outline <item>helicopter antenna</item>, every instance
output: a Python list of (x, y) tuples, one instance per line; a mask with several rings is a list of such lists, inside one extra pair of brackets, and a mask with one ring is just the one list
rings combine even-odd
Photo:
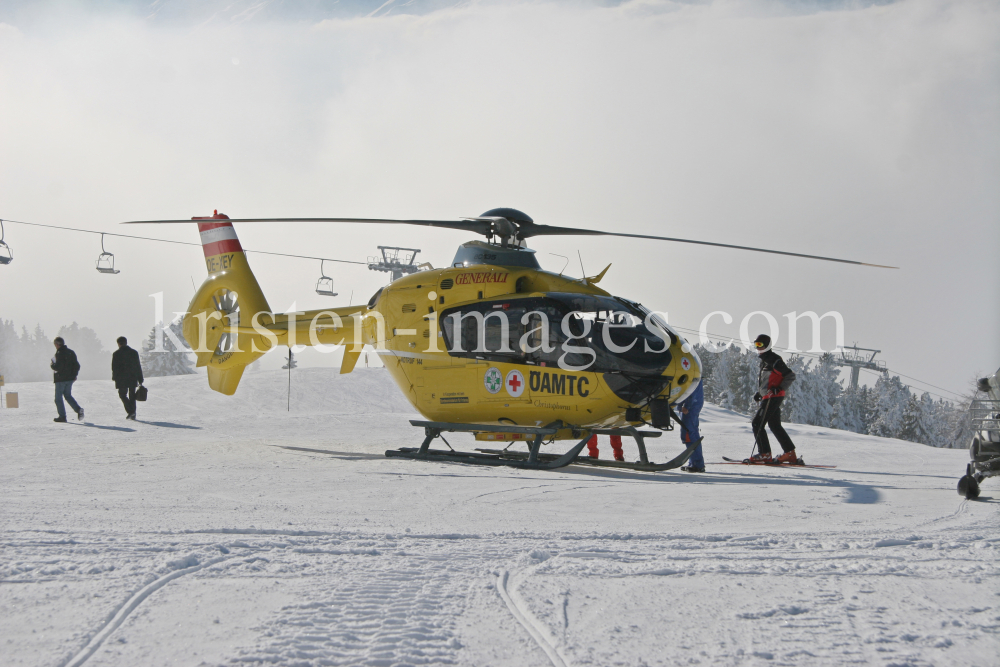
[(560, 271), (559, 275), (562, 276), (563, 273), (569, 261), (568, 257), (554, 253), (548, 253), (555, 256), (562, 257), (565, 261), (564, 265)]
[(582, 260), (582, 256), (579, 250), (578, 251), (578, 256), (580, 263), (582, 275), (583, 278), (586, 278), (586, 274)]

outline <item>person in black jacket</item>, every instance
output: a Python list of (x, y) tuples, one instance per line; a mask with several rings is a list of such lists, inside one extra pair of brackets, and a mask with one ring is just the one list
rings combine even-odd
[(76, 413), (79, 421), (84, 420), (84, 410), (73, 397), (71, 392), (72, 386), (78, 375), (80, 365), (74, 352), (64, 344), (64, 338), (56, 337), (53, 341), (56, 351), (55, 355), (51, 361), (50, 368), (54, 371), (55, 399), (58, 415), (53, 421), (63, 423), (67, 422), (64, 398)]
[(748, 460), (752, 463), (772, 463), (770, 443), (763, 425), (767, 425), (783, 449), (783, 454), (772, 461), (776, 463), (797, 463), (798, 459), (793, 442), (781, 424), (781, 405), (785, 396), (785, 391), (795, 379), (795, 375), (780, 356), (771, 349), (771, 340), (769, 336), (762, 334), (753, 342), (760, 359), (760, 369), (758, 379), (758, 390), (753, 399), (761, 404), (752, 422), (755, 438), (759, 451)]
[(137, 386), (144, 382), (139, 355), (137, 351), (127, 345), (127, 339), (123, 336), (117, 339), (118, 349), (113, 353), (112, 362), (112, 377), (123, 405), (127, 413), (126, 419), (136, 420), (136, 404), (135, 395)]

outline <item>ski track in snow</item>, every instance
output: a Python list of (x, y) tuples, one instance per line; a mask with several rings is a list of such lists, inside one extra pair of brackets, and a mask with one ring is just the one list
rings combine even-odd
[[(968, 664), (990, 665), (1000, 636), (1000, 607), (997, 603), (1000, 541), (968, 530), (951, 530), (931, 536), (912, 535), (894, 541), (861, 532), (850, 536), (764, 534), (747, 537), (721, 535), (479, 535), (466, 538), (349, 533), (313, 536), (247, 534), (205, 543), (203, 534), (102, 535), (47, 541), (40, 535), (8, 536), (3, 545), (5, 607), (17, 601), (10, 584), (51, 581), (69, 585), (98, 582), (97, 589), (119, 591), (167, 570), (127, 599), (128, 612), (156, 602), (157, 589), (182, 574), (205, 583), (255, 578), (282, 582), (296, 601), (271, 610), (253, 629), (258, 640), (237, 646), (229, 658), (205, 664), (400, 665), (475, 664), (462, 651), (476, 637), (463, 635), (455, 625), (469, 604), (468, 587), (498, 588), (488, 612), (498, 617), (509, 609), (544, 654), (527, 653), (528, 664), (612, 665), (625, 646), (645, 648), (632, 664), (665, 665), (700, 659), (712, 664), (739, 664), (751, 658), (774, 659), (776, 664), (939, 664), (952, 658), (959, 643), (974, 657)], [(69, 660), (44, 663), (78, 666), (94, 653), (88, 664), (133, 664), (127, 647), (137, 637), (119, 603), (109, 619), (77, 632), (73, 639), (85, 647)], [(710, 639), (684, 640), (690, 622), (675, 610), (679, 594), (702, 622), (717, 621)], [(160, 559), (145, 578), (132, 568), (110, 566), (108, 553), (118, 562)], [(747, 589), (735, 604), (712, 601), (712, 590)], [(986, 604), (962, 600), (985, 587), (992, 597)]]
[[(398, 396), (385, 403), (385, 371), (357, 372), (346, 379), (318, 370), (300, 372), (291, 415), (284, 414), (284, 386), (270, 387), (267, 373), (251, 374), (233, 400), (202, 392), (203, 378), (153, 379), (151, 393), (162, 401), (144, 407), (134, 431), (36, 425), (49, 416), (51, 385), (22, 388), (22, 412), (2, 414), (0, 449), (0, 664), (100, 667), (122, 665), (501, 665), (533, 667), (599, 665), (994, 665), (1000, 649), (1000, 512), (987, 484), (982, 502), (963, 501), (953, 491), (965, 454), (808, 427), (788, 427), (810, 458), (840, 465), (838, 471), (728, 470), (701, 475), (653, 474), (573, 468), (552, 474), (384, 459), (382, 450), (419, 439)], [(706, 410), (707, 457), (740, 454), (746, 437), (745, 418), (709, 406)], [(97, 425), (116, 424), (117, 397), (101, 383), (80, 383), (78, 398)], [(680, 445), (654, 444), (661, 459)]]

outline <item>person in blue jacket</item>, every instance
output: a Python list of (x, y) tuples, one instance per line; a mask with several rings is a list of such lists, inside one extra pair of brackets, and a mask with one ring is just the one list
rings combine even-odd
[[(694, 391), (683, 401), (677, 406), (680, 413), (681, 432), (680, 433), (682, 441), (686, 447), (700, 439), (699, 426), (699, 416), (704, 404), (703, 384), (700, 381)], [(700, 443), (690, 457), (687, 465), (680, 469), (687, 472), (700, 473), (705, 472), (705, 465), (702, 448)]]

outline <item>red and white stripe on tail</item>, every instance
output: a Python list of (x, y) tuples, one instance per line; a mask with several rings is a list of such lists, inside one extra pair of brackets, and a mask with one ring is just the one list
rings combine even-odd
[(228, 253), (242, 252), (242, 248), (234, 228), (230, 222), (220, 222), (229, 220), (227, 215), (218, 213), (217, 209), (211, 217), (192, 217), (192, 220), (203, 221), (221, 221), (219, 222), (199, 222), (198, 225), (205, 258)]

